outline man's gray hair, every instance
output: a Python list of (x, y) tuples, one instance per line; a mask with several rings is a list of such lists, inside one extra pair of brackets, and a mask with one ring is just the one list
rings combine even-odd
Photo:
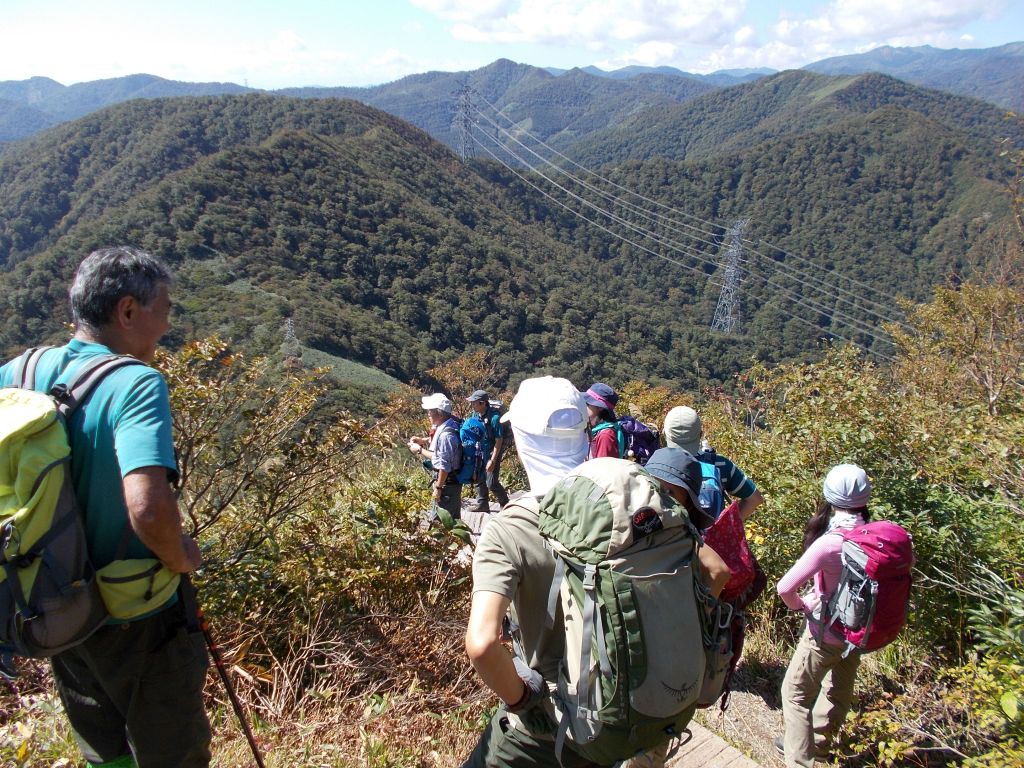
[(160, 286), (173, 284), (173, 275), (168, 266), (160, 259), (140, 249), (129, 246), (117, 246), (98, 249), (85, 258), (79, 266), (69, 292), (71, 308), (76, 326), (83, 326), (95, 329), (101, 328), (109, 323), (117, 303), (125, 296), (132, 296), (145, 306), (150, 304), (157, 296)]

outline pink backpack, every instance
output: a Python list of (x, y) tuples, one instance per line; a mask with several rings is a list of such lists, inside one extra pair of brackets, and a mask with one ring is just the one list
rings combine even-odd
[(876, 650), (893, 641), (906, 623), (914, 555), (911, 537), (900, 525), (887, 521), (874, 521), (838, 532), (844, 539), (841, 553), (843, 568), (837, 588), (828, 599), (824, 626), (828, 626), (845, 638), (847, 645), (846, 654), (855, 649), (866, 651)]

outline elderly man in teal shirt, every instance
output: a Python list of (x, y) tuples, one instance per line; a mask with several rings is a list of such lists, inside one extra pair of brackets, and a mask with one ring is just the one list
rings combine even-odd
[[(81, 644), (52, 657), (53, 674), (78, 744), (89, 765), (157, 767), (209, 765), (211, 733), (202, 698), (208, 660), (202, 635), (194, 630), (175, 594), (130, 621), (111, 621)], [(156, 558), (171, 573), (189, 573), (201, 564), (197, 542), (183, 533), (177, 500), (168, 478), (176, 471), (167, 385), (159, 372), (147, 365), (126, 365), (107, 375), (89, 395), (69, 422), (73, 484), (84, 514), (90, 556), (97, 569), (119, 559)], [(76, 332), (69, 344), (45, 352), (35, 372), (35, 389), (47, 392), (55, 384), (67, 381), (91, 358), (112, 353), (132, 356), (144, 363), (152, 362), (157, 343), (169, 327), (171, 272), (160, 260), (133, 247), (112, 247), (93, 252), (80, 264), (69, 294)], [(15, 363), (0, 368), (0, 386), (12, 385)]]

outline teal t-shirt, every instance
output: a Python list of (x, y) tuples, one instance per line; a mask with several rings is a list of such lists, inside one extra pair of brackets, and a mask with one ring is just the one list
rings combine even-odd
[(495, 408), (490, 408), (486, 415), (486, 420), (489, 427), (488, 442), (487, 448), (485, 456), (485, 461), (489, 458), (495, 443), (500, 439), (504, 440), (504, 427), (500, 421), (501, 415)]
[[(155, 466), (176, 470), (172, 434), (172, 425), (167, 386), (161, 374), (147, 365), (128, 365), (113, 371), (98, 385), (73, 414), (69, 427), (72, 450), (72, 479), (79, 500), (84, 506), (86, 534), (93, 566), (100, 568), (113, 561), (128, 520), (122, 485), (122, 477), (136, 469)], [(36, 390), (48, 391), (53, 384), (69, 380), (83, 361), (92, 356), (112, 353), (106, 346), (73, 339), (68, 344), (45, 353), (36, 370)], [(148, 558), (154, 555), (133, 534), (126, 554), (127, 558)], [(0, 368), (0, 386), (11, 386), (15, 365), (11, 362)]]

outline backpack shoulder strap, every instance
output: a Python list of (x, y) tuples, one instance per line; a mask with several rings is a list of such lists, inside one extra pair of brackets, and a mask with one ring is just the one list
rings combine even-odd
[(26, 350), (17, 360), (12, 380), (14, 386), (18, 388), (34, 390), (35, 386), (35, 374), (38, 363), (45, 352), (55, 347), (52, 346), (41, 346)]
[(489, 407), (484, 419), (484, 424), (488, 442), (493, 446), (496, 440), (496, 432), (494, 428), (493, 421), (498, 412), (494, 409)]
[(620, 421), (616, 421), (613, 425), (616, 435), (619, 458), (623, 459), (627, 458), (628, 449), (626, 433)]
[(65, 383), (55, 384), (50, 393), (58, 402), (58, 408), (65, 419), (69, 419), (72, 414), (102, 380), (115, 370), (130, 365), (145, 365), (142, 361), (127, 355), (98, 355), (86, 361), (70, 380)]
[(626, 440), (623, 428), (618, 422), (604, 421), (590, 429), (592, 437), (608, 429), (613, 429), (616, 436), (616, 443), (619, 453), (619, 458), (624, 458), (626, 454)]

